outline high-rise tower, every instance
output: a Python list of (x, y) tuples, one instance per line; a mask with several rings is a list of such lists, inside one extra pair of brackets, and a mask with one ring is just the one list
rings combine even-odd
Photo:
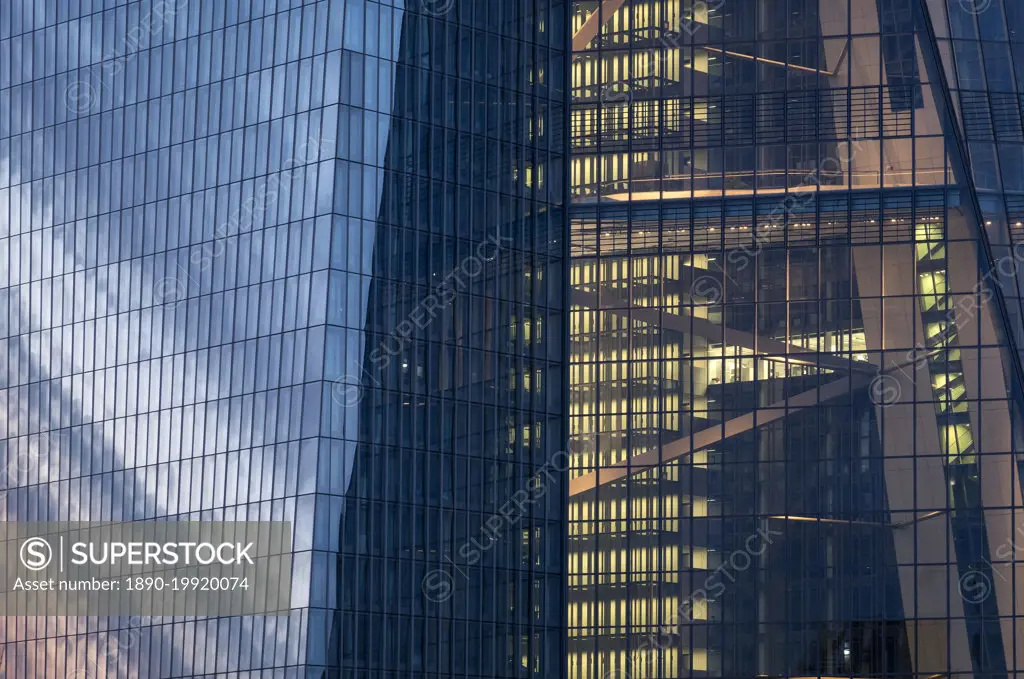
[(563, 490), (556, 478), (508, 513), (505, 504), (562, 450), (565, 163), (564, 84), (568, 6), (561, 0), (5, 0), (0, 3), (0, 462), (5, 470), (0, 519), (14, 520), (283, 520), (293, 524), (292, 610), (281, 616), (234, 618), (5, 618), (2, 668), (8, 677), (149, 677), (558, 676), (563, 666)]
[(1017, 452), (1022, 445), (1019, 299), (1014, 276), (1024, 257), (1012, 240), (1021, 122), (1014, 70), (1024, 49), (1021, 8), (1000, 0), (608, 0), (577, 3), (573, 22), (571, 424), (574, 457), (569, 506), (569, 677), (594, 679), (620, 672), (631, 677), (1008, 676), (1024, 647), (1024, 630), (1017, 621), (1016, 532), (1024, 529)]

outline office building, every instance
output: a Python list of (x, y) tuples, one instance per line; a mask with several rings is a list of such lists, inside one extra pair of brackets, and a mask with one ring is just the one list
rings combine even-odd
[(273, 520), (293, 522), (292, 609), (279, 616), (232, 618), (5, 618), (2, 668), (8, 677), (555, 677), (563, 670), (565, 492), (554, 482), (500, 527), (501, 538), (477, 555), (461, 548), (497, 530), (489, 521), (566, 443), (562, 426), (566, 177), (565, 98), (567, 4), (559, 0), (500, 2), (465, 0), (8, 0), (0, 3), (0, 459), (8, 473), (0, 510), (3, 520)]
[(1022, 129), (1020, 96), (1024, 19), (1020, 3), (1001, 0), (580, 0), (572, 18), (570, 433), (574, 463), (569, 487), (568, 676), (579, 679), (614, 677), (1005, 677), (1016, 670), (1024, 642), (1018, 611), (1017, 544), (1024, 528), (1017, 452), (1022, 446), (1019, 263)]

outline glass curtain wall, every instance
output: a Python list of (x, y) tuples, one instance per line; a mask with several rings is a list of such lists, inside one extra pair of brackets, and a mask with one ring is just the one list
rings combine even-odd
[(1014, 582), (1014, 530), (1023, 523), (1016, 451), (1020, 446), (1019, 371), (1012, 338), (1018, 331), (1005, 303), (1016, 295), (1004, 287), (979, 210), (925, 5), (917, 0), (605, 0), (575, 3), (572, 31), (571, 432), (574, 459), (569, 492), (569, 677), (727, 677), (1008, 676), (1024, 643)]
[(294, 536), (292, 609), (279, 616), (236, 618), (5, 618), (0, 668), (9, 677), (557, 677), (562, 672), (564, 616), (564, 460), (564, 263), (566, 207), (565, 65), (568, 4), (559, 0), (480, 2), (465, 0), (1, 0), (0, 5), (0, 463), (1, 520), (291, 520)]
[(335, 225), (331, 254), (324, 423), (331, 460), (316, 502), (324, 552), (314, 555), (314, 571), (322, 578), (312, 592), (310, 662), (327, 666), (326, 676), (559, 677), (564, 655), (564, 448), (564, 276), (567, 218), (565, 107), (567, 4), (558, 0), (507, 2), (409, 2), (395, 59), (393, 92), (373, 112), (370, 85), (383, 77), (376, 61), (354, 49), (343, 51), (339, 163), (334, 186)]
[[(972, 0), (963, 2), (928, 2), (928, 8), (962, 141), (966, 150), (985, 223), (987, 235), (997, 259), (1013, 257), (1013, 247), (1024, 241), (1024, 130), (1021, 120), (1024, 104), (1024, 4), (999, 0)], [(1008, 312), (1018, 320), (1021, 315), (1020, 278), (1015, 267), (1005, 266), (998, 272), (1004, 280)], [(1016, 333), (1024, 326), (1018, 321), (1014, 324)], [(1016, 346), (1023, 345), (1018, 336)]]

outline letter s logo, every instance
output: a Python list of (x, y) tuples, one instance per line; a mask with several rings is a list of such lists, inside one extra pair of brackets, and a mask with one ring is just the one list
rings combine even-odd
[(49, 544), (45, 539), (35, 537), (27, 540), (23, 543), (20, 549), (19, 555), (23, 565), (31, 571), (39, 571), (47, 567), (52, 560), (52, 549)]

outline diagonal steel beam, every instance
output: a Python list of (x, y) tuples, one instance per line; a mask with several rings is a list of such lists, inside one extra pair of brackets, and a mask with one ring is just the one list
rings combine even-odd
[(594, 39), (604, 24), (609, 21), (613, 14), (621, 8), (626, 0), (603, 0), (599, 9), (590, 15), (572, 39), (572, 51), (582, 51)]
[(570, 480), (569, 496), (576, 496), (612, 482), (661, 465), (767, 424), (787, 417), (793, 413), (850, 393), (851, 389), (861, 387), (869, 381), (866, 377), (857, 375), (853, 379), (845, 377), (777, 402), (755, 412), (746, 413), (716, 426), (676, 440), (656, 450), (636, 455), (628, 459), (624, 464), (601, 468), (596, 471)]
[(691, 334), (695, 333), (714, 339), (721, 338), (724, 328), (726, 342), (755, 351), (754, 356), (804, 354), (815, 354), (814, 366), (846, 372), (855, 371), (873, 375), (877, 374), (878, 368), (871, 364), (854, 361), (830, 354), (819, 353), (805, 347), (757, 336), (751, 333), (732, 329), (686, 313), (671, 313), (654, 308), (629, 307), (625, 301), (613, 299), (613, 303), (620, 303), (622, 308), (601, 308), (597, 293), (573, 289), (571, 295), (571, 303), (591, 309), (628, 316), (656, 327), (663, 327), (683, 333)]
[(836, 65), (832, 70), (825, 70), (796, 64), (788, 63), (748, 54), (727, 50), (706, 45), (699, 46), (698, 49), (755, 62), (783, 68), (802, 71), (832, 77), (836, 77), (840, 68), (845, 60), (849, 47), (849, 41), (847, 41), (845, 46), (841, 53)]
[(918, 524), (936, 517), (948, 514), (950, 510), (946, 509), (928, 512), (920, 516), (904, 521), (894, 523), (878, 522), (873, 522), (858, 520), (833, 519), (811, 516), (787, 515), (774, 515), (765, 517), (769, 520), (812, 523), (834, 525), (851, 525), (893, 529), (903, 529)]

